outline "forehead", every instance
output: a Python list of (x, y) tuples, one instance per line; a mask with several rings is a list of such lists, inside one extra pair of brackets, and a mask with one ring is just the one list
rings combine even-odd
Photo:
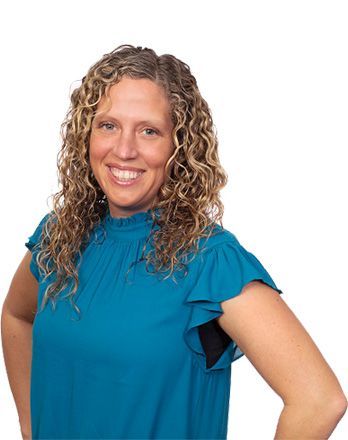
[(159, 113), (168, 112), (170, 105), (163, 87), (148, 79), (134, 79), (126, 77), (121, 79), (118, 83), (112, 85), (107, 94), (103, 96), (98, 104), (98, 110), (117, 109), (130, 107), (134, 109), (141, 108), (148, 111), (158, 111)]

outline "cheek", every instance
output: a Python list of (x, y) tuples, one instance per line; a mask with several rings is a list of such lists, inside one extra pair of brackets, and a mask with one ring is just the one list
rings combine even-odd
[(90, 139), (89, 148), (89, 155), (91, 163), (100, 160), (108, 153), (109, 149), (108, 145), (104, 142), (102, 142), (97, 138), (92, 135), (91, 135)]
[(147, 151), (146, 154), (146, 158), (145, 156), (145, 152), (143, 156), (149, 168), (155, 169), (160, 171), (164, 170), (165, 165), (167, 162), (172, 153), (170, 152), (168, 148), (164, 147), (165, 148), (157, 148), (151, 151)]

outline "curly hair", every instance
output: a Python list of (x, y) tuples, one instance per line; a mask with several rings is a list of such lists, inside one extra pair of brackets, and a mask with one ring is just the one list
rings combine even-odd
[[(89, 141), (93, 119), (97, 112), (97, 105), (103, 96), (110, 102), (109, 89), (124, 76), (135, 79), (146, 78), (163, 87), (169, 102), (173, 124), (172, 139), (175, 149), (165, 166), (165, 179), (157, 194), (156, 206), (158, 214), (151, 211), (153, 226), (144, 246), (141, 260), (146, 260), (146, 271), (151, 263), (157, 273), (170, 271), (166, 278), (172, 275), (176, 269), (181, 270), (187, 266), (189, 253), (198, 254), (199, 239), (214, 234), (213, 228), (219, 222), (222, 228), (222, 218), (224, 209), (219, 192), (227, 183), (227, 176), (219, 161), (217, 136), (208, 104), (202, 97), (188, 65), (169, 54), (157, 55), (154, 50), (125, 44), (106, 54), (90, 68), (83, 78), (79, 87), (73, 90), (69, 110), (61, 126), (62, 145), (57, 157), (58, 177), (62, 189), (53, 195), (53, 209), (43, 227), (36, 261), (44, 276), (44, 280), (56, 273), (55, 281), (48, 284), (43, 297), (41, 311), (50, 297), (54, 307), (58, 295), (72, 280), (74, 284), (68, 295), (79, 315), (81, 311), (73, 301), (79, 283), (78, 270), (84, 249), (95, 226), (101, 223), (107, 212), (107, 199), (94, 176), (89, 161)], [(153, 240), (152, 249), (144, 256), (146, 245), (151, 236)], [(155, 224), (160, 227), (155, 231)]]

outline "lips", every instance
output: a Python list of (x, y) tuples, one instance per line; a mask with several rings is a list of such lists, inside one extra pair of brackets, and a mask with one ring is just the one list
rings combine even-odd
[(116, 163), (109, 163), (106, 165), (110, 168), (116, 168), (123, 171), (141, 172), (143, 172), (146, 170), (142, 169), (133, 167), (122, 165), (120, 165)]

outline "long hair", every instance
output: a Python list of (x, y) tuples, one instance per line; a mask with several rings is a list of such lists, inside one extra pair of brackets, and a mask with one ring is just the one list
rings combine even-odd
[[(58, 177), (61, 190), (53, 195), (53, 209), (43, 227), (37, 255), (37, 263), (44, 275), (44, 280), (54, 273), (57, 279), (47, 285), (43, 298), (41, 311), (50, 297), (55, 308), (55, 301), (61, 291), (72, 281), (73, 285), (68, 295), (78, 313), (80, 308), (72, 301), (79, 284), (78, 271), (85, 244), (87, 246), (92, 229), (101, 222), (107, 213), (107, 199), (94, 176), (89, 161), (89, 141), (93, 119), (96, 115), (98, 102), (105, 96), (110, 103), (109, 89), (124, 76), (135, 79), (146, 78), (163, 87), (169, 102), (173, 124), (172, 139), (174, 151), (165, 166), (165, 179), (158, 193), (156, 203), (157, 213), (152, 212), (153, 226), (146, 242), (153, 237), (153, 247), (144, 257), (145, 242), (141, 259), (146, 260), (146, 271), (151, 263), (155, 269), (154, 273), (169, 272), (168, 277), (177, 269), (182, 270), (188, 262), (188, 254), (197, 254), (200, 237), (209, 237), (213, 232), (213, 228), (218, 222), (223, 228), (222, 219), (224, 209), (219, 192), (227, 183), (227, 176), (219, 161), (217, 136), (208, 104), (202, 97), (188, 65), (169, 54), (157, 55), (154, 50), (130, 45), (120, 45), (91, 66), (86, 75), (82, 78), (81, 85), (73, 90), (69, 109), (61, 126), (62, 145), (57, 157)], [(155, 224), (160, 227), (154, 232)]]

